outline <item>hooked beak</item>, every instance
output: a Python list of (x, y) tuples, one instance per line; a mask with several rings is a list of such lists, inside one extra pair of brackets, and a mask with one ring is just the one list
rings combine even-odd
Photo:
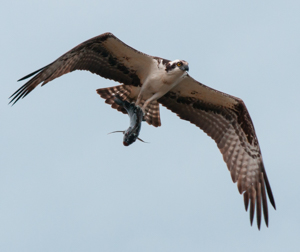
[(183, 65), (179, 68), (183, 71), (187, 71), (188, 73), (189, 69), (189, 68), (188, 64), (184, 65)]

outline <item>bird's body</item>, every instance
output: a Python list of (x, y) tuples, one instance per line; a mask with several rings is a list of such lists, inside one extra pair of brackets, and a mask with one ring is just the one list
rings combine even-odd
[(250, 219), (252, 223), (256, 206), (258, 228), (260, 228), (262, 208), (266, 224), (268, 224), (267, 194), (274, 209), (275, 203), (265, 170), (260, 149), (251, 118), (243, 101), (236, 97), (218, 91), (206, 86), (190, 77), (187, 72), (189, 64), (183, 60), (176, 60), (172, 61), (157, 57), (150, 56), (134, 49), (124, 43), (110, 33), (105, 33), (80, 44), (66, 53), (50, 64), (21, 79), (22, 80), (34, 76), (11, 96), (13, 104), (28, 94), (40, 83), (44, 84), (64, 74), (77, 70), (86, 70), (122, 84), (114, 87), (98, 89), (97, 92), (106, 102), (119, 111), (127, 113), (126, 109), (115, 101), (115, 95), (123, 100), (141, 108), (144, 114), (144, 119), (147, 123), (156, 127), (161, 125), (159, 109), (159, 103), (177, 114), (182, 119), (187, 120), (199, 127), (215, 141), (223, 156), (231, 175), (233, 182), (237, 182), (239, 192), (244, 195), (244, 200), (246, 211), (250, 201)]
[(140, 101), (146, 100), (142, 107), (145, 109), (149, 103), (158, 99), (164, 95), (172, 89), (182, 81), (187, 76), (187, 72), (183, 70), (188, 70), (188, 66), (187, 62), (178, 60), (167, 63), (171, 65), (174, 64), (181, 64), (186, 67), (184, 69), (176, 68), (172, 71), (166, 71), (166, 67), (163, 65), (162, 60), (157, 62), (154, 61), (151, 67), (150, 73), (147, 77), (144, 82), (141, 82), (142, 86), (140, 90), (139, 94), (137, 98), (136, 105), (140, 105)]

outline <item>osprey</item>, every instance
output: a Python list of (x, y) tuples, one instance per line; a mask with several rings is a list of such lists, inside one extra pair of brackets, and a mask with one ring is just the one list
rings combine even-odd
[(97, 93), (109, 104), (120, 112), (127, 113), (126, 109), (114, 100), (116, 96), (127, 102), (132, 103), (143, 110), (143, 118), (148, 124), (156, 127), (161, 125), (159, 107), (159, 103), (175, 113), (182, 119), (189, 121), (197, 126), (215, 141), (230, 172), (233, 183), (237, 182), (238, 191), (243, 195), (246, 212), (250, 201), (250, 223), (253, 223), (254, 213), (256, 207), (257, 225), (260, 230), (262, 209), (266, 225), (268, 226), (268, 213), (267, 194), (272, 205), (276, 209), (274, 199), (264, 166), (261, 152), (253, 124), (244, 102), (238, 98), (221, 92), (208, 87), (190, 77), (187, 72), (189, 68), (187, 62), (183, 60), (170, 61), (159, 57), (153, 57), (138, 51), (122, 42), (111, 33), (104, 33), (78, 45), (48, 65), (20, 79), (19, 81), (32, 77), (29, 81), (17, 90), (11, 97), (10, 103), (14, 104), (21, 98), (25, 98), (38, 84), (44, 85), (50, 81), (64, 74), (77, 70), (86, 70), (122, 84), (114, 87), (98, 89)]

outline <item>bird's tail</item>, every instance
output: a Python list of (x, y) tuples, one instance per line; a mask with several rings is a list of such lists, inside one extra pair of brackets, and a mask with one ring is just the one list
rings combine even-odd
[(122, 85), (118, 85), (120, 86), (116, 86), (107, 88), (96, 89), (97, 92), (101, 97), (105, 99), (105, 103), (110, 104), (112, 108), (116, 109), (121, 112), (125, 114), (127, 114), (127, 112), (123, 106), (119, 105), (115, 102), (115, 96), (118, 95), (123, 101), (125, 100), (129, 102), (131, 102), (131, 100), (129, 98), (131, 91), (129, 86)]
[[(115, 100), (115, 95), (120, 96), (121, 100), (130, 102), (135, 102), (136, 100), (131, 99), (130, 96), (131, 92), (135, 92), (131, 89), (135, 87), (133, 87), (128, 85), (118, 85), (120, 86), (116, 86), (107, 88), (96, 89), (97, 93), (103, 98), (105, 99), (105, 103), (110, 104), (112, 108), (116, 109), (121, 112), (125, 114), (127, 114), (127, 112), (123, 106), (116, 103)], [(159, 107), (159, 105), (157, 101), (153, 101), (146, 107), (145, 112), (144, 119), (147, 123), (156, 127), (161, 126)], [(141, 104), (138, 105), (142, 106), (143, 105), (145, 101), (141, 101)]]

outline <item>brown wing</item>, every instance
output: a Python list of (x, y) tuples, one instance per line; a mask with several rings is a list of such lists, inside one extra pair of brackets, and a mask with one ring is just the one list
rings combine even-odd
[(10, 103), (16, 103), (19, 99), (24, 97), (34, 89), (38, 85), (41, 83), (43, 85), (52, 80), (64, 74), (77, 70), (86, 70), (112, 80), (128, 85), (138, 86), (142, 83), (154, 61), (154, 57), (149, 56), (134, 49), (124, 43), (110, 33), (105, 33), (103, 34), (88, 40), (80, 44), (66, 53), (50, 64), (20, 79), (20, 81), (33, 76), (30, 80), (21, 87), (10, 97), (11, 99)]
[(231, 175), (233, 182), (237, 182), (237, 186), (240, 193), (244, 195), (245, 208), (247, 211), (250, 200), (250, 220), (252, 225), (256, 204), (257, 225), (260, 230), (261, 218), (261, 204), (262, 202), (264, 216), (267, 227), (268, 225), (268, 212), (267, 199), (265, 189), (266, 187), (269, 200), (275, 209), (275, 204), (270, 185), (265, 170), (260, 149), (252, 121), (245, 105), (242, 100), (210, 88), (196, 81), (192, 78), (188, 76), (177, 86), (157, 101), (161, 104), (177, 114), (182, 119), (187, 120), (199, 127), (213, 139), (214, 139), (223, 156)]

